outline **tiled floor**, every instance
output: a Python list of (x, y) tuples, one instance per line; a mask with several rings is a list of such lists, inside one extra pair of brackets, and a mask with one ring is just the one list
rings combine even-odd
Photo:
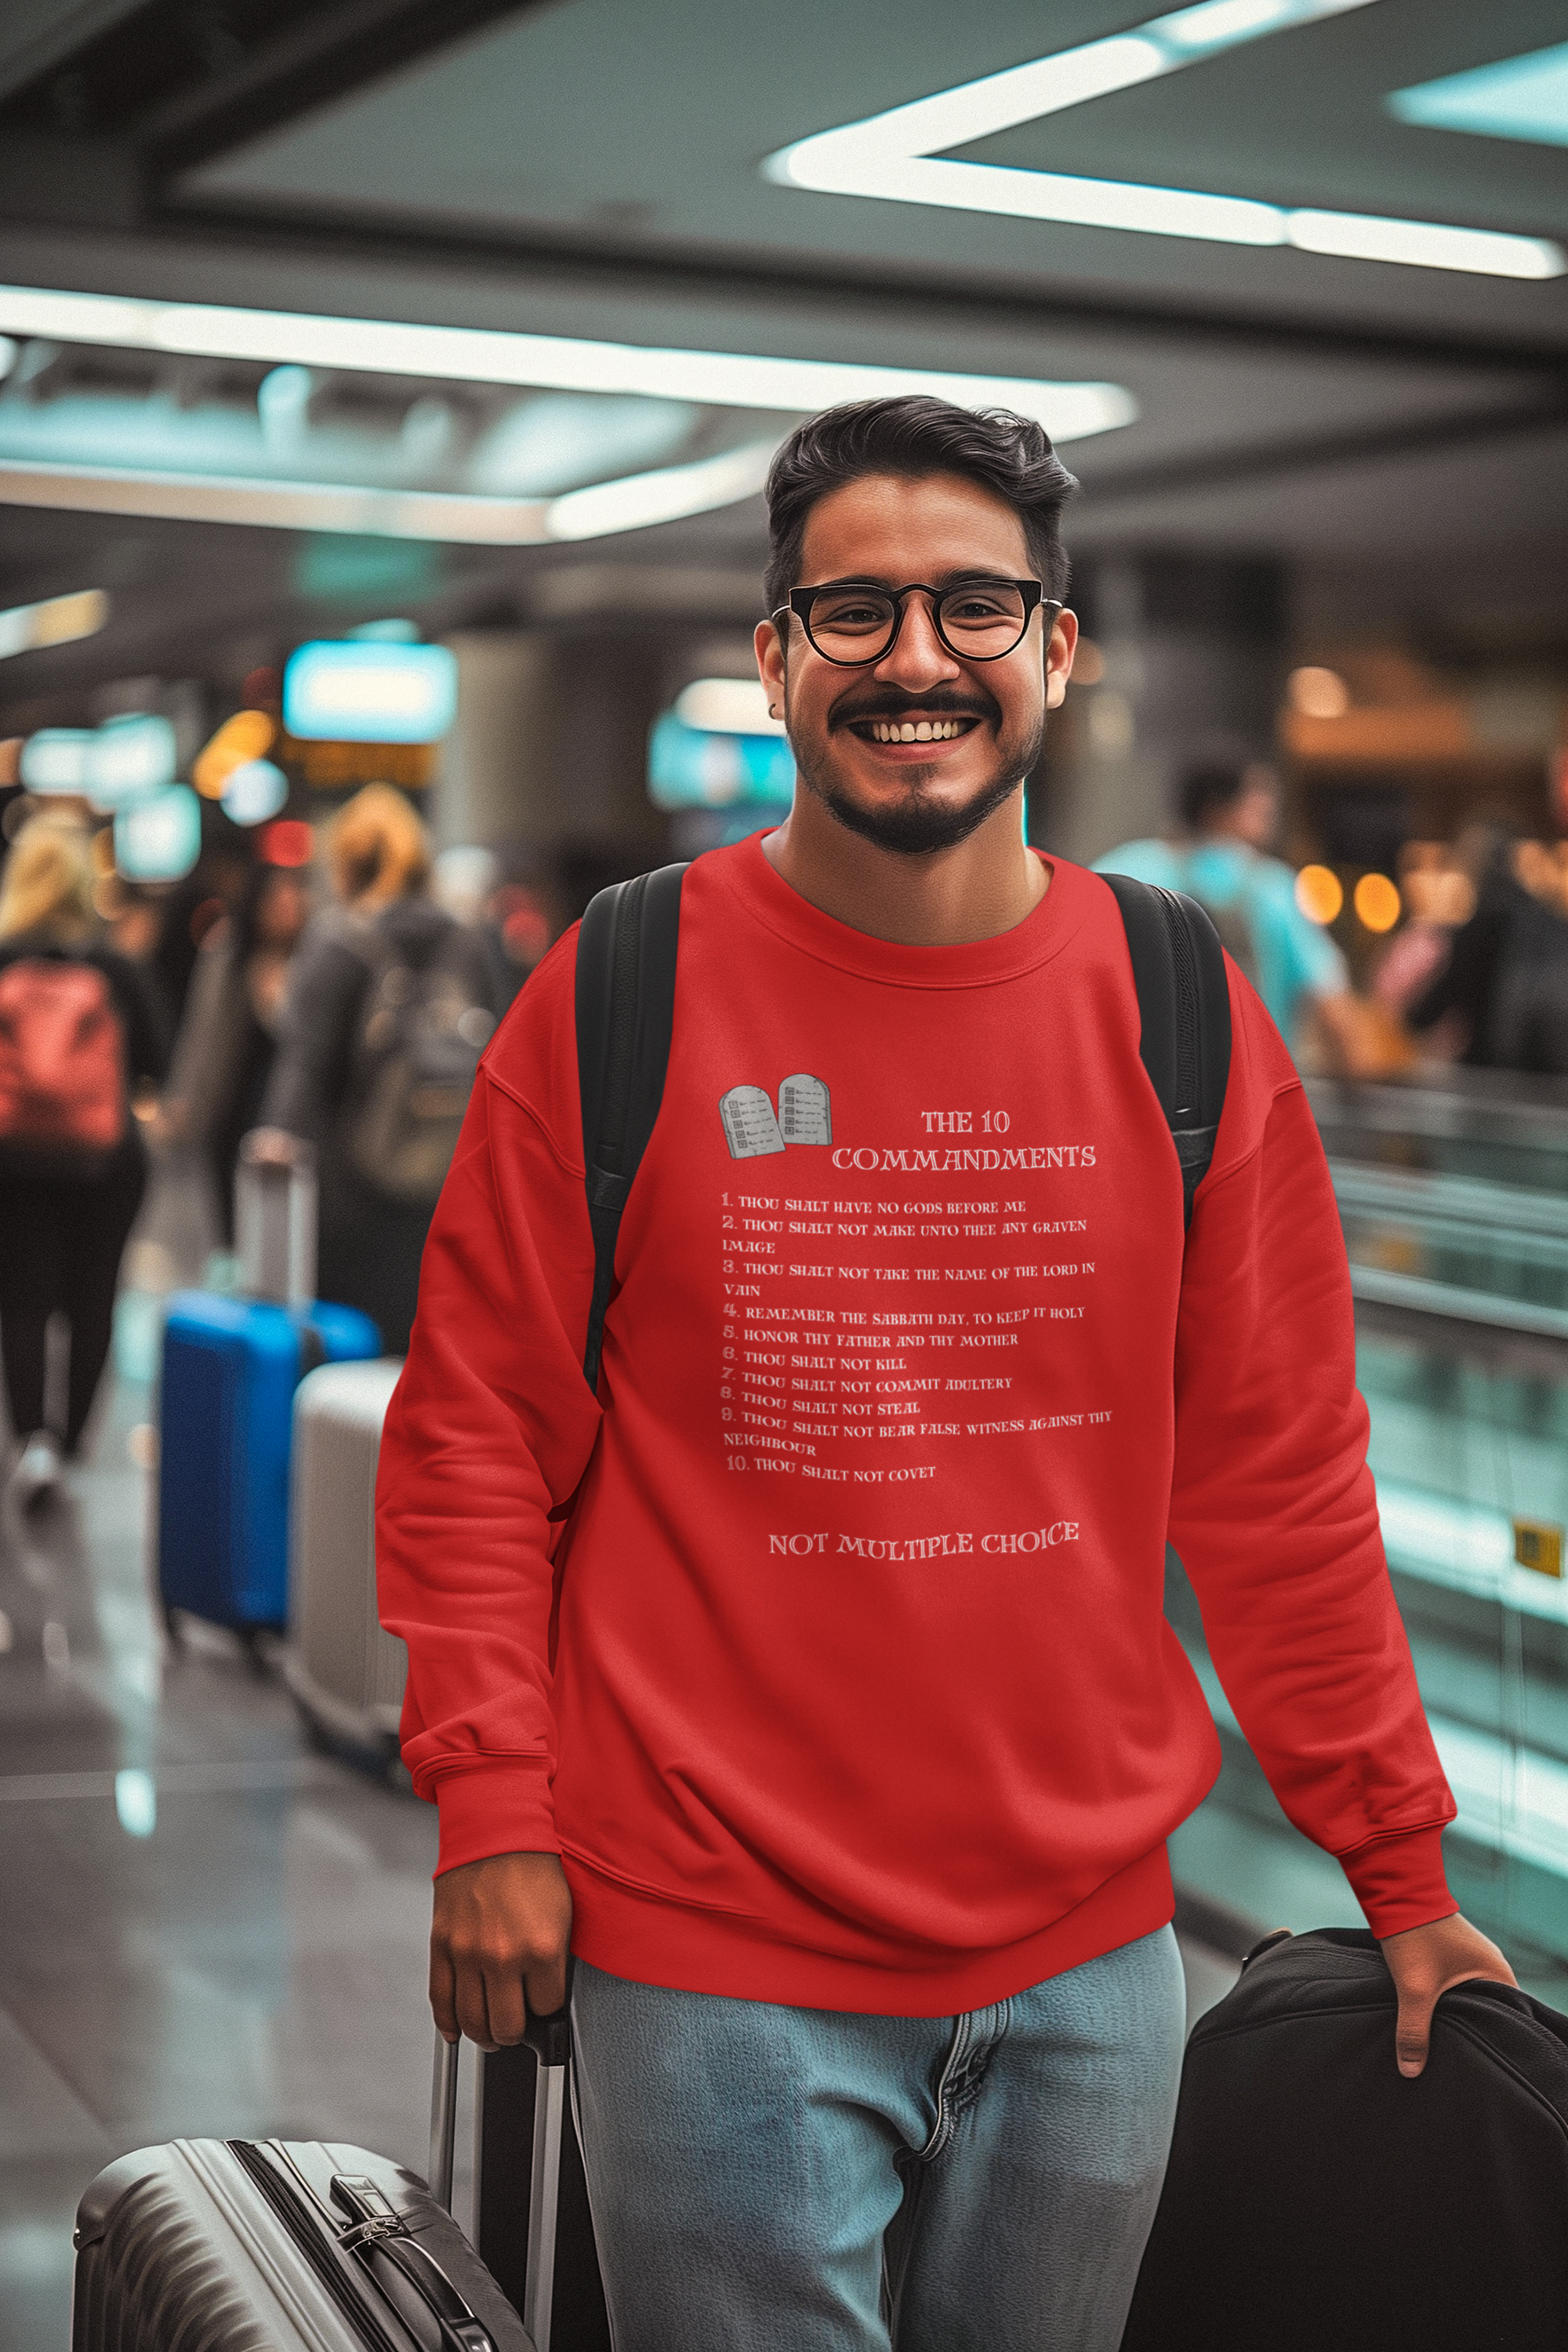
[(26, 1523), (7, 1506), (0, 1534), (0, 2344), (6, 2352), (61, 2352), (68, 2340), (71, 2212), (85, 2183), (114, 2154), (181, 2134), (278, 2134), (360, 2141), (424, 2168), (431, 2039), (423, 1988), (435, 1823), (426, 1807), (308, 1752), (281, 1685), (258, 1677), (219, 1634), (169, 1656), (148, 1593), (144, 1559), (150, 1478), (131, 1458), (148, 1409), (145, 1391), (123, 1382), (113, 1394), (90, 1466), (74, 1476), (72, 1496)]

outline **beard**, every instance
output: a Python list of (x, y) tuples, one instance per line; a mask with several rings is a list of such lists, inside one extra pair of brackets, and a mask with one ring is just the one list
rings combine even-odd
[[(935, 797), (931, 788), (942, 779), (941, 762), (910, 768), (897, 800), (863, 803), (844, 778), (831, 751), (832, 727), (876, 717), (897, 718), (901, 714), (892, 701), (885, 698), (855, 709), (848, 719), (833, 713), (826, 740), (818, 747), (792, 742), (800, 782), (841, 825), (887, 850), (904, 856), (927, 855), (954, 847), (971, 836), (1016, 792), (1041, 755), (1046, 723), (1042, 711), (1026, 735), (1011, 739), (998, 734), (994, 772), (958, 804)], [(985, 720), (1002, 719), (994, 702), (984, 712), (972, 701), (949, 700), (941, 694), (921, 698), (920, 708), (934, 714), (943, 709)]]

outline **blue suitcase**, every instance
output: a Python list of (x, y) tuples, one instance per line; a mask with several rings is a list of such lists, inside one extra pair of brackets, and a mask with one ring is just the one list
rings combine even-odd
[(170, 1299), (163, 1351), (158, 1544), (160, 1590), (165, 1611), (179, 1609), (244, 1633), (287, 1625), (290, 1454), (294, 1391), (304, 1373), (322, 1362), (370, 1359), (381, 1354), (380, 1335), (371, 1318), (351, 1307), (316, 1303), (306, 1307), (189, 1291)]

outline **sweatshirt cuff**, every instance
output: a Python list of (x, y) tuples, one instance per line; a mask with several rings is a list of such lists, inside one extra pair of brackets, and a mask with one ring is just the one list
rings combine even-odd
[(1441, 1824), (1377, 1837), (1337, 1856), (1375, 1937), (1380, 1939), (1456, 1915), (1458, 1906), (1447, 1888), (1443, 1862)]
[(509, 1761), (447, 1773), (437, 1781), (434, 1793), (439, 1818), (439, 1844), (436, 1875), (469, 1863), (509, 1853), (560, 1852), (552, 1806), (549, 1769), (542, 1758), (536, 1765)]

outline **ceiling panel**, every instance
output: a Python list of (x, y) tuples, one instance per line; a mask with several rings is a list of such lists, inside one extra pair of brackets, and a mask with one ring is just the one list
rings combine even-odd
[(0, 97), (33, 78), (132, 13), (140, 0), (7, 0), (0, 16)]
[(1568, 168), (1562, 154), (1539, 145), (1420, 128), (1397, 121), (1383, 103), (1392, 91), (1411, 83), (1537, 48), (1563, 37), (1563, 0), (1509, 0), (1483, 11), (1441, 0), (1376, 0), (1376, 4), (1231, 49), (1180, 70), (956, 151), (967, 160), (1217, 190), (1286, 205), (1312, 205), (1545, 234), (1568, 232)]
[[(945, 274), (1010, 277), (1037, 289), (1115, 289), (1160, 304), (1189, 301), (1568, 342), (1568, 278), (1527, 286), (1450, 273), (1013, 220), (789, 189), (762, 180), (761, 160), (795, 139), (1040, 54), (1045, 23), (1054, 47), (1126, 28), (1136, 13), (1099, 0), (1068, 0), (1045, 13), (1028, 0), (987, 0), (963, 11), (910, 10), (901, 0), (797, 0), (777, 38), (757, 12), (714, 0), (568, 0), (504, 23), (191, 174), (182, 190), (188, 201), (499, 235), (590, 238), (626, 250), (754, 253)], [(1551, 38), (1556, 0), (1500, 0), (1480, 18), (1458, 0), (1380, 0), (1352, 16), (1286, 33), (989, 142), (986, 157), (1212, 188), (1277, 192), (1297, 202), (1420, 214), (1546, 231), (1568, 219), (1568, 175), (1557, 152), (1398, 125), (1380, 111), (1387, 89)]]

